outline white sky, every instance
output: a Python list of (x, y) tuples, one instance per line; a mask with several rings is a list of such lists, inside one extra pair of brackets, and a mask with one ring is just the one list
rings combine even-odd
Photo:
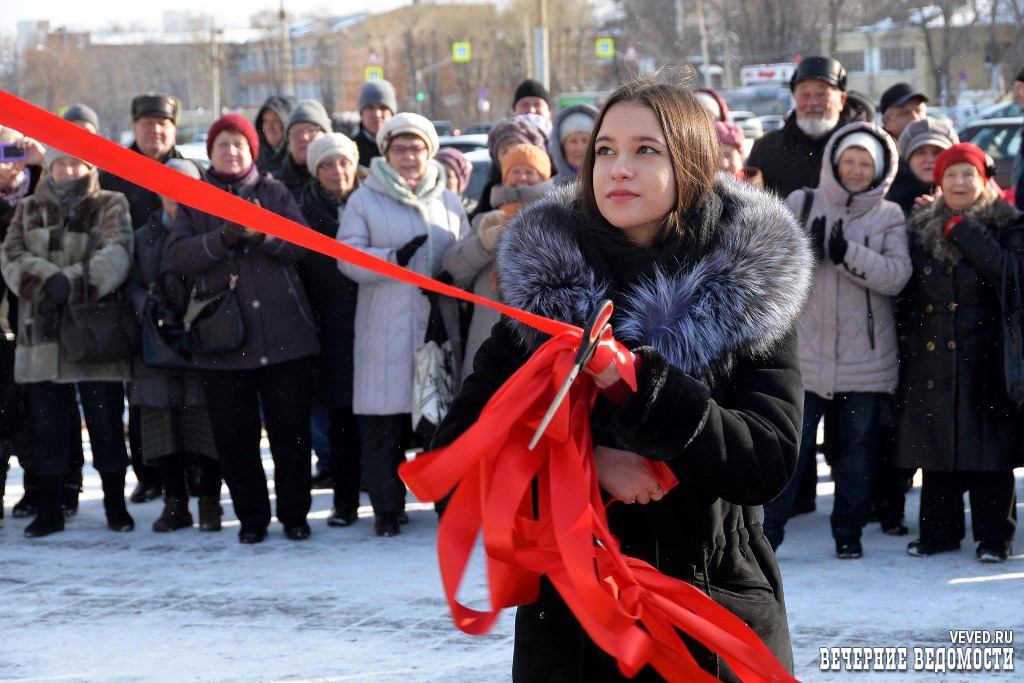
[[(49, 20), (53, 26), (65, 26), (74, 30), (100, 29), (115, 23), (123, 25), (141, 23), (155, 30), (160, 28), (164, 11), (171, 10), (193, 12), (197, 14), (213, 14), (224, 28), (247, 28), (249, 16), (264, 10), (279, 11), (282, 0), (165, 0), (101, 0), (97, 2), (84, 2), (80, 0), (0, 0), (0, 32), (14, 32), (17, 21), (34, 20)], [(342, 15), (367, 11), (378, 13), (411, 4), (411, 0), (283, 0), (286, 14), (312, 13)]]

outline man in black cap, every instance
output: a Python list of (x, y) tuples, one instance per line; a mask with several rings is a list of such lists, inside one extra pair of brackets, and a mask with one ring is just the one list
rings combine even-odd
[[(1018, 209), (1024, 211), (1024, 145), (1021, 145), (1013, 176), (1013, 185), (1015, 189), (1015, 204)], [(1015, 76), (1013, 92), (1013, 97), (1024, 110), (1024, 67)]]
[(537, 114), (545, 118), (551, 119), (551, 103), (550, 94), (543, 84), (533, 79), (526, 79), (517, 86), (513, 98), (513, 110), (515, 115), (532, 114)]
[[(131, 103), (132, 127), (134, 139), (129, 149), (164, 164), (169, 158), (184, 158), (176, 148), (176, 130), (180, 109), (180, 102), (172, 95), (148, 93), (134, 97)], [(162, 497), (162, 486), (158, 468), (143, 464), (139, 434), (139, 408), (129, 406), (129, 448), (132, 466), (138, 483), (130, 496), (131, 503), (142, 503)], [(159, 195), (130, 181), (102, 170), (99, 178), (102, 189), (124, 193), (128, 201), (131, 221), (134, 229), (143, 227), (155, 211), (162, 211), (162, 203)]]
[[(161, 163), (170, 158), (184, 158), (176, 149), (176, 129), (180, 107), (177, 98), (166, 94), (144, 94), (134, 98), (131, 103), (132, 127), (134, 139), (129, 149)], [(128, 200), (133, 228), (144, 226), (153, 212), (162, 209), (160, 198), (156, 193), (103, 170), (100, 175), (100, 184), (103, 189), (124, 193)]]
[(790, 84), (796, 103), (795, 109), (781, 129), (767, 133), (754, 143), (747, 164), (762, 171), (766, 189), (775, 192), (784, 198), (797, 189), (817, 186), (824, 146), (833, 132), (848, 121), (848, 113), (845, 109), (847, 75), (841, 64), (831, 57), (815, 56), (806, 58), (797, 66)]
[(882, 117), (882, 126), (896, 141), (909, 123), (925, 118), (927, 110), (928, 97), (914, 88), (908, 83), (902, 82), (893, 85), (882, 94), (880, 102), (880, 109)]

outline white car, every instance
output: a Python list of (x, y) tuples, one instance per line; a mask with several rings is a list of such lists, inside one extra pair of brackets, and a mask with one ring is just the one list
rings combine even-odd
[(758, 139), (763, 136), (764, 130), (761, 121), (753, 112), (747, 111), (730, 111), (730, 116), (731, 120), (742, 128), (747, 139), (753, 141)]

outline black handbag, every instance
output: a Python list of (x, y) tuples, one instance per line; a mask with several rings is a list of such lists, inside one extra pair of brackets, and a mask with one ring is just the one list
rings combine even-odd
[(1024, 276), (1015, 260), (1007, 254), (1003, 261), (1001, 291), (1001, 301), (1004, 350), (1004, 371), (1008, 398), (1019, 407), (1024, 404), (1024, 296), (1022, 278)]
[(141, 328), (142, 360), (147, 366), (163, 369), (187, 369), (193, 367), (185, 347), (185, 331), (183, 323), (168, 316), (164, 305), (151, 286), (143, 306)]
[(64, 360), (71, 363), (107, 363), (131, 359), (139, 345), (139, 326), (132, 304), (123, 298), (119, 289), (104, 299), (89, 301), (89, 265), (94, 246), (98, 241), (96, 234), (91, 233), (83, 265), (83, 302), (66, 304), (61, 320), (58, 338), (61, 354)]
[(228, 288), (219, 293), (207, 298), (201, 299), (197, 297), (197, 288), (194, 287), (183, 318), (185, 351), (197, 355), (215, 355), (224, 354), (238, 349), (245, 342), (245, 327), (240, 305), (235, 291), (239, 275), (233, 271), (229, 277)]

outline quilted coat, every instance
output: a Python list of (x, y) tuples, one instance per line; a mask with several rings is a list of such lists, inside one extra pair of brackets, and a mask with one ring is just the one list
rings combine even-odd
[[(78, 198), (63, 207), (46, 176), (38, 183), (34, 194), (19, 201), (0, 252), (0, 269), (8, 286), (19, 298), (17, 344), (15, 354), (15, 381), (19, 383), (43, 382), (122, 381), (130, 378), (131, 366), (128, 360), (110, 363), (80, 364), (65, 362), (59, 353), (58, 338), (62, 310), (58, 308), (43, 312), (39, 310), (43, 284), (51, 276), (60, 272), (69, 279), (70, 287), (69, 302), (82, 301), (87, 285), (90, 301), (113, 293), (127, 278), (132, 264), (133, 236), (127, 201), (122, 193), (100, 190), (97, 171), (94, 167), (82, 180)], [(82, 261), (87, 251), (91, 232), (98, 238), (90, 259), (89, 282), (84, 283)]]
[[(899, 293), (910, 278), (911, 268), (904, 215), (898, 204), (883, 199), (895, 177), (898, 157), (890, 136), (881, 129), (871, 124), (860, 122), (847, 125), (835, 133), (826, 146), (819, 182), (808, 216), (808, 223), (821, 216), (825, 218), (826, 246), (831, 225), (841, 219), (848, 247), (843, 263), (836, 266), (828, 256), (815, 267), (812, 291), (798, 322), (798, 346), (805, 389), (829, 400), (837, 393), (860, 392), (894, 393), (897, 384), (899, 364), (896, 329), (891, 298)], [(868, 132), (879, 140), (885, 153), (884, 176), (878, 184), (861, 193), (851, 194), (840, 184), (831, 162), (832, 152), (844, 137), (855, 132)], [(786, 201), (796, 216), (801, 214), (805, 190), (797, 190)]]
[[(346, 262), (338, 262), (341, 272), (358, 283), (355, 331), (353, 412), (362, 415), (390, 415), (410, 413), (412, 402), (415, 350), (424, 343), (430, 309), (428, 300), (419, 288), (372, 272)], [(351, 194), (342, 217), (337, 237), (341, 242), (396, 264), (396, 250), (427, 229), (419, 212), (392, 199), (381, 181), (371, 174), (362, 186)], [(446, 189), (440, 198), (430, 203), (428, 240), (414, 253), (406, 268), (434, 278), (441, 272), (444, 255), (451, 246), (470, 231), (460, 199)], [(461, 348), (457, 320), (457, 310), (452, 300), (442, 297), (441, 304), (450, 307), (452, 315), (446, 316), (446, 328), (458, 356)]]

